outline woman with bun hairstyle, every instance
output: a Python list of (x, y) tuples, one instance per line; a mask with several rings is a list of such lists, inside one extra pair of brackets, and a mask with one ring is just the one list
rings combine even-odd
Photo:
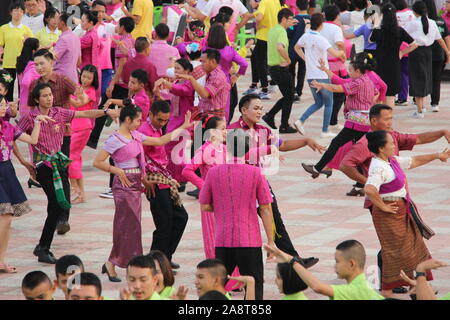
[(314, 165), (310, 165), (302, 163), (303, 168), (315, 178), (321, 173), (327, 175), (328, 178), (331, 174), (331, 170), (323, 170), (328, 163), (333, 159), (339, 148), (351, 141), (357, 142), (364, 134), (370, 130), (369, 113), (370, 107), (378, 100), (379, 92), (373, 82), (369, 77), (366, 71), (372, 71), (374, 68), (374, 61), (370, 54), (363, 52), (355, 56), (356, 57), (350, 63), (348, 70), (350, 78), (349, 81), (338, 84), (330, 84), (314, 81), (311, 82), (311, 87), (321, 90), (328, 90), (334, 92), (340, 92), (346, 94), (346, 99), (344, 111), (345, 121), (344, 127), (332, 141), (330, 145), (318, 163)]
[[(190, 113), (186, 114), (185, 122), (181, 127), (159, 138), (149, 137), (137, 131), (141, 124), (142, 114), (141, 109), (127, 100), (120, 112), (119, 120), (120, 124), (119, 129), (108, 137), (93, 163), (96, 168), (115, 175), (112, 188), (115, 205), (115, 212), (113, 228), (113, 246), (108, 261), (102, 266), (102, 273), (107, 273), (109, 280), (113, 282), (121, 282), (115, 270), (116, 266), (126, 268), (127, 264), (132, 257), (143, 254), (141, 234), (141, 209), (142, 179), (144, 175), (146, 165), (143, 145), (149, 146), (164, 145), (180, 134), (182, 130), (191, 126), (190, 119)], [(115, 166), (110, 165), (106, 160), (112, 156)]]
[[(367, 133), (368, 149), (375, 154), (371, 162), (368, 173), (368, 179), (365, 185), (364, 191), (373, 204), (372, 211), (372, 218), (381, 246), (381, 253), (383, 262), (382, 273), (382, 295), (389, 297), (392, 293), (392, 289), (409, 284), (399, 276), (402, 269), (408, 277), (413, 277), (413, 272), (418, 264), (431, 258), (430, 253), (424, 242), (421, 232), (415, 220), (417, 210), (410, 199), (407, 180), (404, 171), (423, 165), (437, 159), (445, 163), (450, 156), (450, 150), (446, 149), (442, 152), (411, 157), (401, 157), (395, 156), (395, 145), (392, 136), (386, 131), (381, 130)], [(427, 280), (434, 280), (430, 271), (426, 275)]]

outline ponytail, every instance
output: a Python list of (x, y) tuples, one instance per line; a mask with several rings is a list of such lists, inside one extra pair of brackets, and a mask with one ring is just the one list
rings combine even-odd
[(422, 26), (424, 34), (428, 34), (429, 30), (429, 24), (427, 16), (427, 9), (426, 4), (422, 1), (418, 1), (414, 3), (412, 8), (415, 13), (421, 17)]

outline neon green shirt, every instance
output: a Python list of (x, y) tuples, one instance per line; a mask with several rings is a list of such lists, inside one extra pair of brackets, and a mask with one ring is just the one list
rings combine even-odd
[(333, 289), (334, 296), (329, 298), (332, 300), (382, 300), (385, 298), (372, 289), (366, 279), (365, 275), (362, 273), (355, 278), (351, 283), (340, 285), (330, 285)]
[(57, 28), (53, 33), (48, 27), (44, 27), (37, 32), (35, 36), (39, 41), (40, 46), (43, 47), (47, 47), (53, 44), (54, 43), (56, 43), (61, 33)]
[(450, 300), (450, 292), (440, 298), (437, 300)]
[(286, 295), (282, 297), (282, 300), (310, 300), (304, 295), (303, 291), (292, 294)]
[[(149, 298), (144, 300), (165, 300), (163, 299), (162, 299), (160, 295), (156, 292), (154, 292), (152, 296)], [(130, 296), (129, 300), (136, 300), (134, 296), (132, 294), (131, 297)]]
[(287, 55), (289, 42), (286, 30), (279, 24), (271, 29), (268, 34), (267, 50), (268, 58), (267, 62), (269, 66), (276, 66), (281, 64), (284, 60), (280, 54), (278, 50), (278, 43), (282, 43), (284, 46)]
[(21, 53), (23, 47), (23, 43), (27, 37), (33, 37), (33, 34), (30, 28), (22, 24), (15, 26), (10, 22), (10, 23), (5, 24), (0, 27), (0, 46), (4, 47), (3, 68), (7, 68), (16, 69), (16, 64), (17, 58)]
[(176, 293), (176, 289), (175, 288), (171, 286), (168, 286), (164, 288), (159, 294), (162, 300), (169, 299), (170, 299), (170, 297)]
[(225, 296), (228, 300), (232, 300), (232, 298), (229, 292), (227, 292), (226, 291)]

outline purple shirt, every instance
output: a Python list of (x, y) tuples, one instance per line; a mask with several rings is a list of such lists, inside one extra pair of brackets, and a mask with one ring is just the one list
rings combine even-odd
[[(116, 167), (123, 169), (140, 168), (138, 149), (132, 147), (131, 142), (134, 141), (125, 137), (116, 132), (108, 137), (103, 146), (104, 150), (109, 153), (114, 161)], [(134, 131), (133, 133), (141, 143), (148, 137), (137, 131)], [(129, 150), (126, 149), (129, 147)]]
[(166, 131), (167, 133), (171, 132), (182, 125), (184, 122), (185, 114), (193, 108), (194, 98), (194, 89), (190, 81), (183, 81), (173, 83), (170, 92), (172, 94), (171, 101), (171, 108), (170, 121), (168, 122)]
[(81, 55), (80, 40), (71, 30), (67, 30), (61, 34), (58, 40), (55, 45), (54, 49), (57, 56), (57, 59), (54, 65), (54, 71), (60, 74), (67, 76), (71, 80), (76, 83), (78, 83), (77, 64), (78, 60)]
[[(237, 63), (240, 67), (238, 73), (240, 75), (244, 75), (248, 67), (248, 63), (245, 58), (241, 57), (233, 47), (229, 46), (225, 46), (225, 47), (221, 49), (217, 49), (220, 53), (220, 65), (223, 71), (227, 76), (228, 80), (231, 80), (230, 72), (233, 62)], [(213, 49), (215, 48), (206, 47), (205, 49)]]
[(1, 125), (0, 132), (0, 162), (7, 161), (11, 159), (11, 154), (13, 147), (13, 142), (23, 133), (20, 129), (6, 121), (0, 118), (0, 127)]
[(257, 167), (245, 164), (224, 164), (213, 167), (209, 170), (199, 196), (200, 204), (213, 204), (215, 221), (215, 247), (224, 247), (228, 248), (245, 247), (262, 247), (262, 241), (256, 205), (257, 201), (261, 205), (272, 203), (272, 199), (266, 179), (262, 174), (261, 169)]
[(171, 62), (170, 58), (174, 57), (177, 59), (181, 58), (177, 48), (170, 45), (164, 40), (155, 40), (151, 47), (151, 52), (149, 57), (153, 64), (155, 65), (158, 77), (167, 77), (166, 71), (169, 66)]

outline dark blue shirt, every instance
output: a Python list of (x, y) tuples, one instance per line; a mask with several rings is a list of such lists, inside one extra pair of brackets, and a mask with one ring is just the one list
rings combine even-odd
[[(295, 44), (296, 44), (305, 31), (306, 24), (309, 24), (310, 15), (306, 15), (300, 14), (295, 16), (295, 18), (298, 22), (296, 25), (291, 27), (287, 29), (287, 33), (289, 41), (288, 53), (291, 60), (295, 58), (300, 58), (297, 54), (294, 49)], [(305, 19), (309, 21), (305, 22)]]

